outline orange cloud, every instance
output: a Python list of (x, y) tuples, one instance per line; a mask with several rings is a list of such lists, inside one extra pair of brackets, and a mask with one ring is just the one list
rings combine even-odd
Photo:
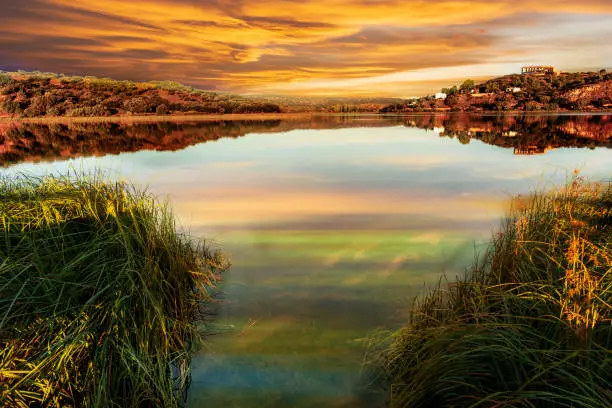
[[(239, 92), (374, 94), (381, 88), (380, 94), (403, 95), (429, 89), (432, 78), (419, 81), (391, 79), (377, 83), (379, 88), (364, 86), (356, 87), (350, 81), (344, 86), (327, 89), (318, 85), (326, 81), (350, 78), (383, 78), (387, 75), (446, 67), (457, 67), (457, 73), (440, 79), (462, 78), (461, 67), (504, 62), (508, 70), (514, 70), (522, 63), (536, 60), (561, 65), (584, 61), (590, 64), (612, 64), (610, 46), (603, 40), (610, 31), (602, 19), (612, 14), (612, 4), (606, 0), (587, 0), (579, 3), (567, 0), (476, 0), (325, 0), (282, 1), (278, 0), (182, 0), (178, 1), (156, 0), (76, 2), (72, 0), (24, 0), (3, 6), (0, 22), (1, 51), (5, 67), (92, 74), (140, 80), (168, 79)], [(581, 43), (569, 50), (563, 36)], [(560, 43), (567, 47), (555, 53)]]

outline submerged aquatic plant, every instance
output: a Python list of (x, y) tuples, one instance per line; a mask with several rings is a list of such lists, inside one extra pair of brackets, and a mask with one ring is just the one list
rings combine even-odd
[(391, 336), (375, 359), (376, 372), (389, 394), (390, 406), (400, 407), (612, 407), (612, 185), (585, 184), (577, 175), (573, 182), (559, 191), (534, 195), (525, 200), (517, 200), (515, 207), (492, 242), (488, 251), (464, 277), (453, 283), (439, 285), (437, 289), (416, 301), (408, 325)]
[(223, 255), (178, 233), (171, 212), (149, 193), (122, 182), (107, 182), (99, 174), (90, 176), (0, 178), (0, 406), (21, 407), (44, 406), (115, 407), (173, 407), (181, 405), (188, 382), (188, 365), (193, 345), (198, 336), (195, 323), (213, 292), (218, 274), (228, 266)]

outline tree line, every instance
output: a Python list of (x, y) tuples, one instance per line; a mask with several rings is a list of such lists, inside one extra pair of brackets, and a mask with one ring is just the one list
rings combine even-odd
[(82, 117), (124, 115), (140, 115), (151, 114), (164, 115), (176, 113), (222, 114), (227, 113), (273, 113), (282, 111), (278, 105), (267, 101), (216, 92), (201, 90), (174, 82), (157, 82), (137, 83), (130, 81), (118, 81), (104, 78), (84, 77), (68, 77), (52, 74), (10, 73), (0, 72), (0, 113), (17, 117), (64, 116), (73, 117)]

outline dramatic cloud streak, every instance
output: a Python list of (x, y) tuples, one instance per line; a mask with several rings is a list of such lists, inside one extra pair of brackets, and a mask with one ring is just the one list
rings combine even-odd
[(291, 0), (287, 1), (273, 0), (137, 0), (130, 2), (111, 0), (91, 2), (68, 0), (0, 0), (0, 68), (18, 68), (79, 73), (137, 80), (172, 79), (199, 86), (251, 93), (264, 92), (306, 94), (332, 93), (406, 95), (429, 91), (442, 83), (468, 76), (514, 73), (522, 63), (551, 63), (565, 70), (612, 66), (612, 46), (606, 39), (612, 35), (612, 3), (607, 0), (586, 0), (579, 3), (567, 0), (542, 0), (536, 3), (528, 0), (428, 0)]

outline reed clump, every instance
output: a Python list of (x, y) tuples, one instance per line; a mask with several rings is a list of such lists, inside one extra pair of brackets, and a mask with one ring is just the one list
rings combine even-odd
[(527, 199), (518, 199), (499, 233), (494, 236), (487, 252), (464, 277), (453, 283), (441, 283), (438, 288), (415, 302), (408, 325), (390, 337), (376, 363), (392, 407), (612, 407), (612, 189), (610, 185), (586, 184), (577, 174), (571, 183), (559, 191), (535, 194)]
[(182, 405), (187, 387), (190, 355), (198, 334), (195, 323), (212, 294), (218, 274), (228, 266), (222, 254), (177, 232), (171, 212), (152, 195), (123, 182), (107, 182), (99, 175), (77, 177), (21, 177), (0, 179), (0, 407), (174, 407)]

